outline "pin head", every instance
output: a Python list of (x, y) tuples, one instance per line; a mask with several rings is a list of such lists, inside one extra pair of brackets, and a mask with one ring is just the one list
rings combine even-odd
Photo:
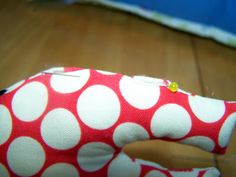
[(177, 92), (178, 88), (178, 84), (175, 82), (171, 82), (169, 86), (170, 91), (173, 92)]

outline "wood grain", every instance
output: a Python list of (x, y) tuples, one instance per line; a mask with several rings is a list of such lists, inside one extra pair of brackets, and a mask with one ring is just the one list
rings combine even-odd
[[(222, 99), (231, 100), (236, 100), (236, 96), (235, 92), (236, 88), (236, 49), (228, 48), (219, 44), (215, 43), (211, 41), (198, 38), (194, 38), (195, 47), (201, 73), (203, 84), (203, 91), (206, 96), (211, 97)], [(229, 147), (225, 155), (219, 156), (215, 156), (220, 169), (222, 172), (222, 177), (236, 177), (236, 168), (235, 170), (236, 162), (236, 132), (234, 132), (230, 142)]]

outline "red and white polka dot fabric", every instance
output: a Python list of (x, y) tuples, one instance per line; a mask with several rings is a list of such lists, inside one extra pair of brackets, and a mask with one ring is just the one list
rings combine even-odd
[(170, 170), (153, 163), (137, 159), (132, 159), (122, 152), (122, 147), (127, 144), (139, 140), (155, 139), (159, 138), (168, 141), (175, 141), (195, 146), (214, 153), (224, 153), (235, 125), (236, 117), (236, 103), (206, 98), (190, 94), (179, 89), (177, 92), (172, 92), (168, 87), (169, 81), (144, 77), (131, 77), (103, 71), (77, 68), (53, 68), (18, 83), (1, 92), (0, 101), (0, 177), (21, 176), (50, 177), (170, 177), (214, 177), (219, 176), (218, 170), (214, 168), (178, 170)]

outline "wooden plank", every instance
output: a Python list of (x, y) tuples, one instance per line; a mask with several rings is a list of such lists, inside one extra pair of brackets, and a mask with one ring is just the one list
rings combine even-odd
[[(206, 96), (211, 97), (228, 100), (236, 100), (236, 96), (235, 92), (236, 88), (236, 50), (231, 48), (226, 47), (209, 40), (194, 38), (195, 45), (201, 73), (204, 87), (203, 88)], [(217, 160), (220, 168), (222, 172), (222, 177), (236, 177), (236, 168), (235, 170), (236, 162), (236, 133), (235, 131), (230, 141), (229, 147), (225, 155), (221, 156), (217, 156)]]
[(126, 152), (132, 157), (152, 161), (157, 163), (165, 167), (166, 167), (174, 169), (180, 168), (178, 169), (195, 168), (203, 168), (210, 167), (214, 166), (213, 158), (210, 157), (213, 156), (209, 153), (207, 153), (193, 147), (175, 143), (171, 142), (167, 142), (159, 140), (153, 140), (151, 141), (137, 142), (130, 144), (125, 147), (125, 152)]
[[(131, 75), (147, 75), (155, 77), (167, 78), (178, 82), (181, 88), (196, 93), (201, 94), (199, 79), (193, 52), (191, 38), (189, 35), (172, 30), (129, 14), (107, 9), (102, 7), (89, 6), (85, 5), (64, 6), (41, 4), (35, 4), (27, 5), (22, 1), (18, 1), (19, 5), (14, 5), (9, 2), (0, 13), (7, 16), (7, 8), (14, 12), (11, 16), (11, 20), (7, 21), (0, 17), (0, 23), (7, 24), (5, 28), (0, 29), (2, 33), (6, 34), (0, 41), (0, 78), (1, 82), (0, 87), (4, 88), (17, 81), (45, 69), (56, 66), (74, 66), (88, 68), (94, 68), (113, 71)], [(158, 162), (168, 167), (176, 168), (197, 167), (206, 167), (214, 165), (212, 155), (192, 147), (171, 143), (159, 141), (152, 141), (141, 144), (136, 143), (126, 147), (126, 151), (130, 155), (153, 161)], [(14, 11), (16, 7), (20, 9)]]

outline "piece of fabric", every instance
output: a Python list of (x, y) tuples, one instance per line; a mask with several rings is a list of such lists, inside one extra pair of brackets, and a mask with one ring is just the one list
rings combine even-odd
[(188, 93), (180, 89), (174, 92), (169, 89), (170, 81), (140, 76), (131, 77), (120, 74), (97, 70), (77, 68), (65, 68), (61, 67), (48, 70), (24, 80), (8, 88), (0, 97), (0, 177), (12, 176), (71, 177), (96, 177), (150, 177), (154, 176), (167, 177), (187, 176), (192, 177), (219, 177), (218, 169), (213, 168), (178, 170), (167, 169), (156, 164), (137, 159), (132, 159), (123, 153), (122, 149), (125, 145), (139, 140), (158, 139), (183, 143), (198, 147), (209, 152), (223, 154), (226, 149), (236, 121), (236, 103), (206, 98)]
[(175, 0), (167, 1), (157, 0), (153, 1), (149, 0), (144, 1), (142, 0), (64, 0), (65, 3), (71, 4), (75, 2), (91, 2), (115, 8), (133, 13), (162, 24), (182, 31), (188, 32), (199, 35), (199, 36), (211, 38), (219, 42), (232, 47), (236, 47), (236, 1), (232, 0), (213, 0), (198, 0), (194, 1), (182, 0), (183, 1)]

